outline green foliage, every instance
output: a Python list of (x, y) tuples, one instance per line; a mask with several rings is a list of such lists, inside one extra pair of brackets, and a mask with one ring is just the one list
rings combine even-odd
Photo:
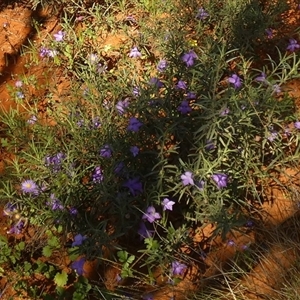
[(68, 280), (68, 276), (66, 272), (64, 271), (60, 272), (62, 273), (57, 273), (54, 278), (54, 280), (55, 284), (59, 287), (62, 287), (66, 285)]

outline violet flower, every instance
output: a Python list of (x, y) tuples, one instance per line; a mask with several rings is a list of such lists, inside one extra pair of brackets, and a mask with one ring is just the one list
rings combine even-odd
[(273, 30), (271, 28), (267, 28), (265, 31), (265, 32), (267, 35), (268, 39), (271, 39), (273, 36)]
[(192, 50), (191, 50), (188, 52), (183, 54), (182, 58), (181, 56), (182, 61), (186, 64), (187, 67), (190, 67), (194, 65), (195, 63), (195, 61), (198, 57), (194, 51)]
[(178, 275), (182, 276), (187, 268), (187, 266), (186, 265), (181, 263), (177, 261), (173, 261), (175, 262), (172, 262), (171, 271), (172, 276), (174, 276)]
[(160, 72), (164, 72), (166, 69), (168, 65), (167, 61), (165, 59), (161, 59), (163, 60), (160, 60), (157, 66), (157, 70)]
[(17, 80), (15, 83), (15, 87), (20, 88), (22, 87), (23, 83), (21, 80)]
[(273, 85), (272, 89), (273, 87), (273, 92), (277, 94), (281, 93), (281, 89), (279, 85), (277, 84)]
[(267, 138), (270, 142), (273, 142), (278, 136), (278, 132), (274, 131), (270, 132)]
[(127, 128), (128, 131), (138, 132), (140, 128), (140, 127), (144, 124), (137, 119), (138, 118), (132, 117), (131, 117), (129, 121), (129, 124)]
[(237, 89), (241, 87), (242, 86), (242, 82), (240, 77), (236, 74), (233, 74), (232, 76), (228, 78), (228, 82), (232, 84), (233, 84), (234, 88)]
[(223, 173), (217, 173), (213, 175), (212, 174), (212, 178), (217, 185), (218, 188), (221, 189), (227, 187), (228, 183), (228, 175), (227, 175)]
[(65, 34), (65, 32), (64, 32), (60, 30), (61, 31), (59, 31), (55, 34), (54, 35), (55, 41), (59, 42), (63, 41)]
[(202, 181), (198, 181), (194, 184), (200, 189), (198, 190), (202, 191), (204, 190), (205, 182), (206, 181), (201, 180)]
[(176, 86), (176, 88), (186, 90), (187, 89), (187, 85), (183, 80), (179, 80)]
[(98, 183), (102, 182), (104, 178), (103, 173), (103, 172), (100, 166), (96, 166), (92, 175), (92, 180), (94, 183)]
[(230, 112), (229, 108), (225, 108), (221, 110), (223, 111), (220, 112), (220, 116), (225, 116), (229, 114)]
[(153, 236), (154, 232), (154, 230), (151, 230), (147, 229), (147, 228), (144, 222), (142, 221), (140, 224), (139, 231), (138, 229), (138, 234), (139, 234), (141, 239), (150, 238)]
[(131, 58), (136, 58), (141, 57), (142, 54), (141, 53), (138, 49), (139, 48), (135, 47), (131, 49), (129, 56)]
[(267, 82), (266, 78), (266, 74), (263, 72), (262, 71), (261, 75), (255, 78), (255, 81), (265, 83)]
[(296, 121), (295, 123), (294, 121), (294, 127), (299, 130), (300, 130), (300, 121)]
[(39, 188), (37, 184), (32, 180), (26, 180), (21, 183), (21, 189), (23, 193), (27, 193), (30, 194), (35, 195), (35, 196), (39, 194)]
[(112, 155), (112, 151), (111, 147), (107, 144), (103, 146), (100, 150), (100, 156), (106, 158), (110, 158)]
[(184, 186), (190, 185), (194, 185), (193, 174), (192, 172), (188, 171), (185, 172), (185, 173), (181, 175), (181, 179)]
[(71, 268), (76, 271), (78, 275), (83, 275), (84, 271), (85, 258), (84, 257), (80, 258), (80, 259), (76, 261), (71, 264)]
[(198, 12), (196, 16), (197, 19), (203, 20), (208, 17), (209, 17), (209, 14), (202, 8), (201, 7), (198, 11)]
[(116, 103), (116, 108), (120, 115), (123, 115), (125, 111), (128, 107), (130, 103), (130, 102), (129, 98), (126, 98), (123, 100), (118, 101), (117, 105)]
[(293, 39), (289, 39), (289, 44), (286, 49), (289, 51), (293, 52), (300, 48), (300, 46), (297, 41), (298, 40)]
[(131, 146), (130, 149), (130, 151), (133, 155), (135, 158), (137, 156), (139, 152), (139, 148), (136, 146)]
[(164, 211), (168, 210), (172, 211), (173, 207), (173, 206), (175, 203), (175, 202), (170, 200), (167, 198), (166, 198), (162, 201), (163, 209)]
[(141, 184), (139, 177), (134, 177), (136, 178), (128, 179), (123, 185), (123, 186), (128, 188), (130, 192), (133, 196), (137, 196), (139, 194), (143, 192), (142, 182)]
[(155, 208), (153, 206), (149, 206), (144, 214), (142, 218), (143, 220), (147, 220), (148, 222), (152, 223), (159, 219), (161, 219), (161, 215), (160, 214), (156, 212)]
[(197, 96), (196, 93), (192, 92), (188, 91), (190, 92), (187, 92), (186, 99), (188, 100), (192, 100), (196, 99)]
[(37, 118), (35, 115), (32, 115), (27, 121), (27, 123), (32, 125), (35, 124), (38, 119)]
[(152, 87), (153, 86), (158, 89), (162, 88), (164, 85), (158, 78), (155, 77), (151, 77), (153, 78), (150, 78), (149, 83)]
[(183, 100), (177, 109), (180, 113), (181, 111), (181, 114), (186, 114), (191, 112), (192, 110), (192, 108), (190, 106), (188, 101), (187, 100)]
[(24, 228), (25, 227), (25, 223), (21, 217), (18, 222), (7, 231), (7, 234), (20, 234)]
[(50, 196), (50, 201), (46, 203), (49, 206), (51, 206), (51, 208), (53, 211), (58, 210), (63, 210), (64, 208), (64, 207), (61, 202), (58, 198), (56, 198), (55, 194), (52, 193)]
[(87, 237), (85, 236), (80, 235), (82, 234), (77, 234), (74, 238), (74, 242), (72, 243), (72, 247), (78, 246), (82, 245), (83, 241), (87, 239)]

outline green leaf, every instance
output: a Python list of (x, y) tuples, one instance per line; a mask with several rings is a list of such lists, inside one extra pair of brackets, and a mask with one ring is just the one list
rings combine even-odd
[(21, 251), (25, 249), (25, 242), (21, 241), (23, 242), (20, 242), (20, 243), (16, 245), (15, 249), (19, 251)]
[(135, 257), (136, 256), (132, 255), (127, 259), (127, 263), (130, 264), (134, 261)]
[(62, 287), (66, 285), (67, 284), (68, 276), (66, 272), (64, 271), (61, 272), (63, 273), (57, 273), (54, 278), (54, 280), (55, 284), (59, 287)]
[(48, 257), (50, 257), (52, 254), (52, 248), (48, 245), (44, 247), (43, 248), (42, 252), (43, 256)]
[(58, 248), (59, 246), (59, 240), (56, 236), (52, 236), (52, 237), (48, 239), (48, 245), (52, 247), (53, 248)]
[(32, 266), (30, 262), (25, 261), (24, 264), (24, 271), (27, 272), (30, 270), (31, 270)]
[(118, 251), (117, 254), (118, 258), (119, 256), (119, 261), (123, 263), (127, 261), (128, 257), (128, 252), (126, 251)]

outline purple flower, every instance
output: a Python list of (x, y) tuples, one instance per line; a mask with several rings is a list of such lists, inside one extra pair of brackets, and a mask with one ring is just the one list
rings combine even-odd
[(32, 125), (36, 123), (37, 119), (38, 118), (34, 115), (32, 115), (27, 121), (27, 123)]
[(141, 57), (141, 52), (137, 49), (139, 48), (135, 47), (131, 49), (129, 56), (130, 58), (134, 58)]
[(144, 222), (142, 221), (140, 224), (140, 229), (139, 227), (138, 234), (140, 235), (141, 239), (149, 238), (153, 236), (154, 232), (154, 230), (151, 230), (147, 229), (147, 228)]
[(181, 175), (181, 179), (184, 186), (190, 185), (194, 185), (193, 176), (192, 172), (188, 171), (185, 172), (185, 173)]
[(188, 52), (183, 54), (182, 59), (182, 61), (187, 65), (185, 66), (190, 67), (194, 65), (195, 61), (198, 57), (194, 51), (192, 50), (191, 50)]
[(57, 55), (57, 51), (55, 50), (48, 49), (44, 47), (41, 48), (39, 53), (40, 57), (44, 58), (45, 57), (50, 57), (52, 58)]
[(215, 149), (216, 147), (216, 146), (213, 142), (212, 140), (208, 140), (205, 146), (205, 150), (209, 151)]
[(278, 132), (274, 131), (272, 132), (270, 132), (267, 138), (270, 142), (272, 142), (277, 138), (278, 134)]
[(115, 167), (114, 171), (116, 174), (121, 175), (121, 174), (125, 167), (124, 162), (120, 161), (122, 162), (117, 163)]
[(97, 64), (97, 63), (99, 59), (98, 55), (94, 53), (90, 54), (89, 54), (87, 58), (87, 61), (91, 64)]
[(48, 57), (49, 51), (50, 50), (44, 47), (42, 47), (39, 52), (40, 57), (45, 58), (43, 57)]
[(158, 89), (163, 87), (164, 85), (158, 78), (154, 77), (152, 77), (151, 79), (150, 77), (149, 83), (152, 87), (153, 86)]
[(103, 176), (103, 172), (100, 166), (97, 166), (97, 168), (96, 166), (92, 175), (92, 181), (96, 183), (98, 183), (102, 182), (104, 177)]
[(201, 7), (198, 11), (198, 12), (196, 16), (197, 19), (203, 20), (208, 17), (209, 17), (209, 14), (202, 8)]
[(51, 208), (53, 211), (58, 210), (63, 210), (64, 208), (64, 207), (59, 199), (54, 196), (56, 195), (52, 193), (50, 196), (50, 201), (46, 203), (49, 206), (51, 206)]
[(202, 180), (197, 182), (194, 184), (198, 187), (200, 191), (203, 191), (204, 189), (205, 182)]
[(17, 80), (15, 83), (15, 87), (20, 88), (22, 87), (23, 83), (21, 80)]
[(106, 158), (110, 158), (112, 155), (112, 151), (111, 147), (107, 144), (103, 146), (100, 150), (100, 156)]
[(289, 39), (289, 44), (287, 48), (285, 48), (289, 51), (294, 52), (295, 50), (300, 48), (300, 46), (296, 40), (294, 39)]
[(69, 209), (69, 213), (73, 216), (76, 216), (78, 214), (78, 210), (76, 208), (72, 207)]
[(129, 121), (129, 124), (127, 128), (128, 131), (138, 132), (140, 128), (140, 127), (144, 124), (137, 119), (138, 118), (132, 117), (131, 117)]
[(221, 111), (220, 116), (224, 116), (228, 115), (230, 111), (229, 108), (225, 108)]
[(233, 84), (234, 88), (237, 89), (241, 87), (242, 86), (242, 82), (240, 77), (236, 74), (233, 74), (232, 76), (228, 78), (228, 82), (232, 84)]
[(186, 90), (187, 86), (185, 82), (183, 80), (179, 80), (176, 86), (176, 88)]
[(24, 99), (25, 96), (24, 96), (23, 92), (19, 91), (16, 92), (16, 97), (20, 99)]
[(265, 31), (265, 33), (266, 33), (268, 38), (271, 39), (273, 36), (273, 30), (271, 28), (267, 28)]
[(127, 107), (129, 106), (130, 102), (129, 98), (125, 98), (122, 102), (122, 100), (118, 101), (117, 105), (116, 103), (116, 108), (120, 115), (123, 115)]
[(261, 74), (261, 75), (255, 78), (255, 81), (260, 82), (266, 83), (264, 82), (268, 81), (266, 79), (266, 75), (263, 71)]
[(162, 59), (163, 60), (160, 60), (157, 66), (157, 70), (160, 72), (164, 72), (166, 69), (168, 65), (166, 60)]
[(21, 183), (21, 189), (23, 193), (29, 193), (27, 194), (38, 195), (39, 193), (39, 189), (36, 183), (32, 180), (26, 180)]
[(133, 91), (132, 92), (135, 97), (137, 97), (141, 95), (140, 88), (136, 86), (137, 87), (133, 87)]
[(171, 274), (174, 276), (178, 275), (182, 276), (187, 268), (187, 266), (186, 265), (181, 263), (177, 261), (173, 261), (175, 262), (172, 262)]
[(169, 210), (172, 211), (173, 206), (175, 203), (175, 202), (170, 200), (167, 198), (165, 198), (162, 202), (164, 212), (165, 210)]
[(25, 227), (25, 223), (22, 218), (14, 225), (14, 226), (10, 228), (11, 229), (7, 231), (7, 234), (20, 234), (24, 228)]
[(65, 32), (64, 32), (60, 30), (60, 31), (57, 32), (59, 33), (54, 34), (55, 41), (59, 42), (63, 41), (65, 34)]
[(273, 92), (275, 92), (277, 94), (281, 93), (281, 89), (279, 85), (277, 84), (273, 85), (272, 89), (273, 87)]
[(294, 124), (294, 126), (295, 128), (300, 130), (300, 121), (296, 121)]
[(83, 257), (81, 258), (80, 259), (76, 261), (71, 264), (71, 268), (76, 271), (78, 275), (83, 275), (84, 271), (83, 267), (84, 267), (85, 262), (85, 258)]
[[(91, 121), (91, 128), (93, 129), (97, 129), (101, 127), (101, 125), (100, 118), (98, 117), (94, 117)], [(79, 127), (81, 127), (80, 125)]]
[(136, 146), (131, 146), (130, 149), (130, 151), (133, 155), (135, 158), (137, 156), (139, 152), (139, 148)]
[(51, 167), (54, 172), (58, 172), (61, 168), (63, 161), (66, 157), (66, 155), (64, 153), (60, 152), (52, 156), (47, 155), (45, 158), (45, 164), (47, 167)]
[(230, 239), (230, 240), (227, 241), (227, 245), (231, 247), (236, 245), (234, 241)]
[(18, 211), (17, 207), (16, 205), (9, 202), (5, 205), (5, 206), (3, 210), (3, 215), (6, 216), (10, 216), (16, 212)]
[(224, 188), (227, 186), (228, 182), (228, 175), (227, 175), (223, 173), (217, 173), (213, 175), (212, 174), (212, 179), (214, 180), (217, 185), (217, 186), (219, 189)]
[(191, 100), (196, 99), (197, 95), (196, 97), (196, 93), (192, 92), (187, 92), (186, 98), (188, 99), (186, 100)]
[(135, 196), (143, 192), (142, 184), (139, 179), (139, 177), (136, 177), (132, 179), (129, 179), (125, 182), (123, 186), (128, 188), (133, 196)]
[(147, 220), (148, 222), (152, 223), (159, 219), (161, 219), (161, 215), (160, 214), (156, 212), (155, 208), (153, 206), (149, 206), (144, 214), (142, 218), (143, 220)]
[(74, 238), (74, 242), (72, 243), (72, 247), (78, 246), (82, 245), (83, 241), (87, 239), (87, 237), (85, 236), (80, 235), (82, 234), (77, 234)]
[(249, 220), (245, 223), (245, 227), (251, 228), (254, 227), (255, 224), (254, 223), (252, 220)]
[(108, 67), (105, 65), (100, 64), (102, 63), (98, 63), (96, 67), (96, 69), (99, 74), (104, 73), (106, 72), (104, 71), (106, 71)]
[(192, 110), (193, 109), (189, 106), (189, 102), (187, 100), (183, 100), (177, 110), (180, 112), (182, 113), (180, 114), (186, 114), (191, 112)]

